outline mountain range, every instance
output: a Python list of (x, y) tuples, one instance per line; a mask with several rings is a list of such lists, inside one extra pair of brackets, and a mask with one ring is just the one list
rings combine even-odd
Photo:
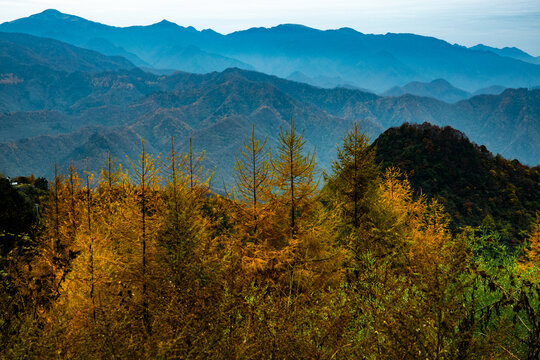
[(253, 28), (224, 35), (211, 30), (198, 31), (192, 27), (183, 27), (166, 20), (147, 26), (114, 27), (90, 21), (54, 10), (47, 10), (36, 15), (1, 24), (0, 31), (24, 33), (56, 39), (81, 47), (96, 50), (104, 54), (124, 56), (138, 66), (197, 73), (206, 73), (212, 71), (222, 71), (231, 66), (297, 80), (300, 75), (313, 85), (328, 87), (343, 85), (379, 92), (414, 81), (429, 82), (441, 78), (466, 91), (470, 92), (495, 85), (514, 88), (521, 87), (531, 88), (540, 84), (540, 65), (525, 61), (523, 57), (507, 49), (468, 48), (463, 46), (453, 45), (439, 39), (409, 34), (389, 34), (382, 35), (364, 34), (349, 28), (324, 31), (294, 24), (285, 24), (270, 28)]
[(428, 83), (415, 81), (407, 84), (401, 87), (396, 86), (379, 95), (384, 96), (401, 96), (407, 94), (426, 97), (430, 97), (450, 103), (454, 103), (458, 101), (470, 98), (474, 96), (487, 94), (488, 95), (499, 95), (507, 88), (496, 85), (478, 90), (472, 93), (466, 91), (455, 87), (447, 81), (443, 79), (437, 79)]
[(515, 59), (534, 64), (540, 64), (540, 56), (535, 57), (527, 53), (522, 50), (515, 47), (506, 47), (501, 49), (488, 46), (482, 44), (478, 44), (478, 45), (471, 47), (472, 50), (489, 52), (497, 54), (497, 55)]
[(269, 136), (269, 146), (275, 146), (280, 127), (288, 128), (292, 117), (298, 129), (304, 131), (307, 151), (316, 149), (317, 160), (321, 167), (328, 169), (335, 154), (335, 148), (353, 121), (357, 120), (372, 140), (386, 129), (406, 122), (451, 125), (468, 134), (473, 141), (487, 146), (492, 151), (536, 166), (540, 157), (540, 90), (509, 89), (498, 95), (483, 95), (451, 104), (430, 98), (407, 95), (396, 97), (384, 97), (352, 88), (325, 89), (256, 72), (236, 68), (205, 74), (178, 72), (171, 75), (161, 75), (143, 71), (123, 58), (106, 56), (57, 41), (20, 34), (0, 33), (1, 51), (0, 70), (0, 171), (10, 176), (31, 172), (51, 177), (54, 161), (62, 165), (72, 160), (82, 168), (87, 155), (96, 169), (101, 166), (109, 151), (121, 162), (125, 162), (125, 154), (134, 159), (140, 151), (140, 139), (144, 137), (147, 151), (164, 156), (170, 151), (170, 137), (174, 136), (179, 151), (186, 151), (191, 137), (196, 153), (206, 152), (206, 168), (216, 168), (216, 179), (230, 179), (234, 162), (234, 153), (240, 149), (243, 139), (250, 135), (251, 124), (255, 124), (257, 137)]

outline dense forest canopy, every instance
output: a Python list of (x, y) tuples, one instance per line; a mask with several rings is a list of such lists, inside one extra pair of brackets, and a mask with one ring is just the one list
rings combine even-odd
[(415, 189), (430, 198), (435, 197), (444, 204), (446, 210), (452, 218), (451, 229), (466, 226), (478, 226), (484, 223), (496, 227), (507, 243), (521, 243), (540, 206), (540, 166), (530, 167), (523, 165), (516, 160), (510, 161), (499, 155), (493, 156), (485, 147), (471, 143), (464, 134), (450, 127), (440, 127), (425, 123), (421, 125), (406, 123), (399, 127), (389, 129), (379, 136), (374, 143), (376, 151), (375, 160), (385, 168), (396, 166), (408, 174), (408, 180)]
[[(40, 189), (33, 201), (40, 202), (38, 222), (28, 230), (3, 228), (2, 240), (12, 238), (0, 254), (0, 354), (5, 358), (95, 358), (352, 359), (419, 359), (538, 359), (540, 352), (539, 272), (540, 230), (538, 214), (526, 226), (519, 222), (521, 243), (508, 248), (497, 219), (514, 220), (512, 213), (526, 207), (528, 214), (537, 210), (521, 203), (521, 177), (504, 179), (511, 172), (508, 162), (487, 156), (482, 166), (494, 166), (500, 183), (516, 189), (517, 208), (506, 208), (503, 215), (491, 211), (493, 221), (477, 222), (485, 214), (479, 211), (462, 212), (455, 197), (437, 198), (441, 190), (427, 187), (423, 195), (415, 191), (412, 183), (425, 179), (405, 166), (403, 170), (376, 162), (379, 155), (356, 123), (344, 136), (329, 174), (317, 174), (314, 153), (305, 152), (303, 133), (292, 124), (278, 134), (279, 146), (273, 150), (253, 132), (236, 156), (234, 184), (227, 184), (228, 194), (219, 195), (209, 190), (212, 173), (202, 168), (203, 157), (193, 153), (177, 154), (172, 138), (170, 154), (156, 158), (146, 152), (142, 141), (140, 155), (124, 168), (112, 159), (88, 159), (86, 168), (68, 167), (48, 184), (34, 178), (27, 186)], [(0, 182), (3, 210), (10, 204), (23, 213), (25, 198), (5, 179)], [(427, 134), (438, 132), (460, 149), (460, 137), (448, 129), (403, 128), (396, 131), (422, 132), (431, 149), (440, 146)], [(476, 165), (463, 147), (464, 171)], [(91, 160), (103, 163), (100, 174), (89, 172)], [(538, 171), (513, 164), (519, 173)], [(2, 222), (13, 213), (2, 211)], [(473, 213), (474, 220), (461, 220)], [(38, 215), (31, 212), (29, 223)]]

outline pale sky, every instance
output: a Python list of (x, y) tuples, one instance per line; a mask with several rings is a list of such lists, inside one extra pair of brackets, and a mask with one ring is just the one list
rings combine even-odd
[(364, 33), (384, 34), (388, 32), (411, 33), (436, 37), (450, 42), (470, 46), (480, 43), (496, 47), (515, 46), (535, 56), (540, 56), (540, 0), (264, 0), (151, 0), (0, 0), (0, 22), (9, 21), (34, 14), (50, 8), (91, 20), (115, 26), (146, 25), (166, 19), (183, 26), (193, 26), (199, 30), (209, 28), (225, 34), (238, 30), (261, 26), (269, 27), (284, 23), (296, 23), (320, 29), (333, 29), (343, 27), (350, 27)]

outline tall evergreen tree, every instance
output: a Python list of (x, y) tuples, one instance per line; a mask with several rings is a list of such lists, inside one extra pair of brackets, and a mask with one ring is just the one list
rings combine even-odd
[(88, 251), (89, 255), (88, 268), (90, 275), (90, 287), (91, 287), (89, 296), (90, 296), (92, 303), (92, 313), (93, 321), (96, 322), (95, 297), (95, 286), (94, 257), (95, 253), (94, 242), (94, 236), (92, 227), (93, 225), (92, 221), (93, 213), (93, 193), (91, 187), (93, 176), (90, 172), (89, 167), (89, 160), (87, 156), (86, 163), (87, 161), (86, 178), (86, 209), (87, 231), (87, 235), (89, 238)]
[(302, 131), (299, 135), (296, 131), (293, 120), (291, 118), (291, 129), (288, 131), (281, 129), (279, 136), (279, 144), (277, 158), (272, 160), (273, 170), (273, 183), (277, 201), (288, 208), (289, 218), (289, 235), (294, 238), (298, 232), (298, 217), (313, 204), (313, 199), (317, 191), (318, 183), (318, 179), (316, 179), (315, 160), (315, 150), (311, 155), (303, 153), (305, 142)]
[(362, 217), (367, 213), (377, 187), (378, 168), (374, 161), (375, 151), (369, 147), (369, 141), (365, 134), (360, 131), (358, 123), (355, 122), (344, 138), (342, 148), (338, 147), (337, 151), (338, 159), (332, 163), (333, 176), (328, 181), (330, 189), (334, 191), (338, 197), (343, 211), (346, 223), (357, 229), (360, 227)]
[[(203, 231), (206, 224), (200, 213), (201, 199), (193, 194), (194, 189), (201, 186), (199, 176), (192, 179), (191, 165), (186, 170), (186, 161), (192, 159), (191, 155), (178, 156), (175, 151), (173, 138), (171, 136), (171, 152), (167, 162), (163, 162), (163, 170), (166, 175), (167, 182), (163, 194), (165, 201), (159, 243), (167, 249), (168, 259), (175, 271), (175, 276), (182, 276), (185, 271), (181, 268), (186, 267), (191, 260), (192, 252)], [(203, 184), (207, 183), (209, 179), (205, 179)], [(200, 165), (196, 166), (202, 171)]]
[[(191, 194), (196, 197), (199, 197), (206, 193), (210, 187), (214, 173), (213, 171), (204, 171), (202, 164), (205, 154), (204, 150), (197, 156), (193, 150), (191, 137), (189, 140), (189, 152), (184, 154), (179, 158), (176, 171), (178, 172), (179, 181), (186, 184), (189, 189)], [(164, 166), (169, 166), (168, 164)]]
[(147, 250), (152, 232), (148, 231), (152, 224), (152, 220), (156, 217), (156, 213), (158, 208), (157, 200), (158, 194), (157, 192), (159, 180), (159, 168), (157, 163), (153, 156), (145, 152), (144, 144), (144, 140), (141, 140), (142, 151), (136, 164), (130, 161), (133, 170), (137, 187), (137, 194), (140, 206), (140, 232), (139, 236), (142, 246), (141, 260), (142, 266), (142, 298), (143, 322), (148, 332), (150, 332), (151, 328), (148, 298), (148, 261)]
[(258, 229), (259, 214), (261, 210), (261, 203), (264, 202), (266, 192), (268, 191), (271, 173), (270, 172), (269, 152), (266, 147), (267, 139), (266, 137), (262, 143), (255, 137), (255, 127), (253, 124), (252, 131), (252, 135), (247, 143), (244, 141), (242, 150), (240, 150), (240, 157), (235, 156), (235, 172), (234, 176), (236, 185), (241, 201), (247, 205), (246, 214), (248, 218), (246, 222), (251, 233), (255, 234)]

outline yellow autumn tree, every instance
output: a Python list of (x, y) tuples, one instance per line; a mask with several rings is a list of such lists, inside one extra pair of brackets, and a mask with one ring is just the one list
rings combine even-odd
[(292, 118), (290, 131), (280, 129), (279, 142), (276, 158), (272, 159), (273, 174), (272, 187), (273, 185), (272, 200), (278, 207), (277, 212), (284, 212), (278, 216), (285, 215), (288, 220), (287, 229), (288, 237), (293, 238), (297, 236), (298, 232), (302, 230), (302, 219), (309, 217), (309, 212), (314, 204), (315, 196), (317, 193), (318, 179), (316, 175), (315, 152), (311, 154), (303, 154), (305, 143), (302, 133), (298, 133), (294, 125), (294, 121)]
[(141, 316), (144, 327), (148, 333), (151, 332), (152, 325), (149, 304), (149, 276), (151, 271), (150, 266), (152, 259), (155, 242), (155, 235), (159, 223), (157, 220), (160, 209), (161, 209), (159, 188), (160, 174), (159, 164), (153, 157), (145, 151), (144, 140), (141, 140), (141, 153), (137, 161), (135, 162), (128, 159), (132, 168), (133, 189), (136, 193), (131, 198), (136, 200), (136, 218), (133, 224), (137, 224), (137, 241), (140, 245), (140, 272), (137, 271), (133, 280), (140, 283), (141, 299)]
[(448, 228), (449, 218), (442, 206), (434, 200), (429, 201), (422, 195), (414, 195), (407, 180), (401, 178), (399, 171), (389, 169), (383, 179), (381, 186), (381, 196), (379, 202), (390, 221), (387, 226), (378, 230), (383, 232), (377, 235), (375, 245), (380, 249), (375, 252), (382, 259), (387, 259), (371, 270), (385, 276), (384, 281), (374, 288), (376, 301), (371, 303), (369, 310), (374, 317), (372, 331), (380, 336), (372, 336), (373, 341), (382, 342), (383, 346), (378, 348), (382, 357), (389, 357), (443, 359), (453, 359), (467, 354), (479, 353), (480, 345), (472, 343), (472, 334), (460, 331), (460, 324), (471, 314), (466, 306), (468, 293), (473, 284), (468, 272), (472, 265), (472, 258), (465, 236), (452, 236)]
[(251, 136), (248, 141), (243, 143), (243, 149), (240, 150), (240, 155), (235, 157), (234, 177), (238, 199), (243, 206), (239, 207), (240, 216), (238, 221), (251, 237), (257, 238), (257, 232), (261, 230), (259, 225), (260, 221), (264, 219), (267, 206), (268, 195), (271, 179), (270, 156), (269, 151), (266, 146), (267, 138), (261, 143), (255, 136), (255, 127), (253, 124)]
[(49, 274), (50, 278), (48, 279), (43, 278), (41, 285), (49, 282), (49, 296), (56, 298), (61, 293), (63, 284), (68, 274), (71, 270), (71, 264), (77, 254), (73, 247), (80, 222), (80, 210), (78, 206), (78, 200), (80, 189), (80, 180), (72, 163), (68, 168), (68, 173), (67, 177), (63, 177), (55, 171), (55, 180), (49, 196), (49, 201), (45, 204), (44, 217), (44, 228), (42, 232), (40, 241), (42, 241), (39, 268), (35, 270), (42, 274)]
[(55, 180), (43, 209), (42, 214), (42, 228), (37, 240), (37, 252), (28, 269), (29, 275), (32, 281), (27, 284), (27, 300), (34, 302), (34, 324), (40, 328), (40, 337), (36, 344), (44, 357), (50, 356), (55, 353), (65, 355), (68, 347), (66, 335), (69, 329), (62, 306), (62, 300), (69, 291), (69, 279), (72, 273), (79, 252), (76, 245), (80, 230), (82, 212), (79, 206), (81, 195), (80, 181), (75, 167), (71, 163), (67, 168), (67, 176), (61, 176), (55, 165)]
[(521, 266), (523, 269), (536, 271), (537, 273), (540, 269), (540, 211), (536, 215), (536, 221), (532, 224), (530, 234), (528, 241), (528, 245), (524, 253), (523, 259), (521, 262)]

